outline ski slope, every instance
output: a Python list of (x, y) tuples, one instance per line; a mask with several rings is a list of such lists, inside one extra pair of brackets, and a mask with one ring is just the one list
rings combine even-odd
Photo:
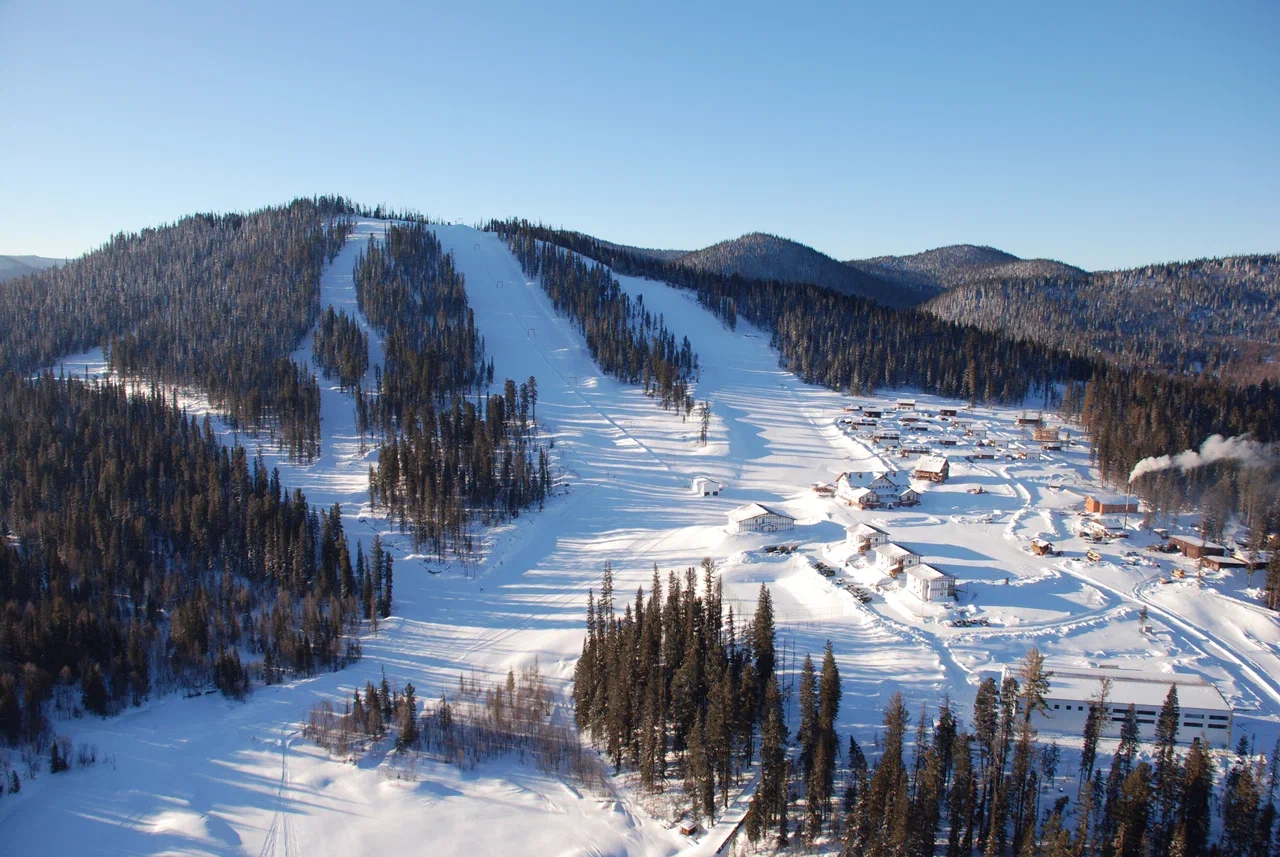
[[(367, 474), (377, 450), (361, 450), (350, 396), (323, 380), (321, 457), (308, 466), (290, 464), (264, 443), (264, 457), (317, 505), (342, 504), (348, 534), (367, 543), (378, 532), (397, 558), (395, 614), (363, 642), (365, 659), (343, 672), (256, 690), (246, 702), (165, 697), (111, 720), (60, 721), (57, 732), (97, 744), (115, 765), (39, 778), (0, 803), (0, 854), (52, 853), (341, 855), (426, 846), (435, 854), (673, 854), (688, 844), (627, 791), (593, 796), (511, 759), (469, 771), (422, 760), (409, 770), (381, 752), (347, 765), (301, 739), (300, 723), (316, 699), (343, 700), (368, 680), (412, 681), (427, 702), (466, 676), (489, 680), (534, 660), (564, 696), (581, 646), (586, 598), (607, 560), (614, 565), (620, 601), (649, 583), (653, 567), (682, 570), (711, 556), (736, 615), (752, 613), (761, 583), (773, 590), (784, 670), (793, 677), (801, 658), (832, 642), (844, 684), (839, 729), (868, 743), (888, 695), (901, 690), (913, 712), (949, 693), (965, 715), (977, 680), (1035, 644), (1057, 656), (1128, 658), (1204, 671), (1253, 713), (1247, 729), (1274, 730), (1280, 639), (1275, 620), (1212, 588), (1144, 585), (1150, 574), (1123, 567), (1116, 551), (1102, 565), (1083, 565), (1068, 523), (1079, 494), (1049, 489), (1050, 482), (1087, 489), (1091, 475), (1082, 452), (1037, 464), (988, 462), (957, 466), (952, 482), (929, 489), (920, 508), (860, 513), (814, 494), (809, 486), (847, 471), (902, 466), (883, 451), (849, 436), (834, 424), (849, 398), (804, 384), (780, 367), (765, 334), (743, 323), (730, 332), (681, 289), (625, 276), (621, 285), (694, 345), (702, 364), (694, 395), (713, 404), (710, 442), (699, 446), (697, 426), (598, 372), (583, 343), (495, 235), (453, 224), (434, 228), (461, 273), (497, 379), (538, 380), (537, 411), (567, 490), (538, 511), (484, 534), (482, 558), (474, 567), (424, 558), (368, 508)], [(814, 571), (810, 559), (838, 557), (846, 523), (872, 521), (966, 582), (959, 610), (988, 619), (982, 628), (952, 628), (893, 588), (864, 605)], [(764, 555), (766, 535), (726, 535), (725, 512), (752, 500), (776, 506), (796, 517), (797, 554)], [(358, 251), (386, 225), (363, 219), (321, 281), (321, 300), (358, 318), (351, 272)], [(1022, 547), (1034, 535), (1048, 535), (1068, 548), (1066, 558), (1032, 558)], [(693, 496), (688, 486), (695, 475), (709, 475), (726, 485), (719, 497)], [(66, 358), (66, 370), (80, 375), (101, 353)], [(1011, 422), (1011, 411), (981, 410), (993, 426)], [(208, 411), (207, 402), (187, 390), (182, 399), (194, 412)], [(1150, 634), (1136, 627), (1141, 604), (1151, 606)], [(370, 374), (381, 359), (381, 344), (371, 330)], [(311, 361), (308, 340), (294, 358)], [(923, 408), (941, 401), (918, 395)]]

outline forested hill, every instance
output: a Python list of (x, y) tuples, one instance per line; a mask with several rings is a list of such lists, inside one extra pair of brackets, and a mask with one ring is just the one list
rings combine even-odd
[(305, 460), (317, 451), (319, 435), (319, 391), (313, 376), (288, 358), (319, 316), (319, 271), (346, 240), (350, 202), (321, 196), (245, 214), (197, 214), (161, 227), (115, 236), (99, 249), (67, 264), (22, 276), (0, 285), (0, 368), (28, 374), (69, 354), (102, 345), (108, 351), (112, 368), (137, 378), (200, 388), (237, 428), (275, 427), (288, 451)]
[(64, 260), (30, 255), (22, 256), (0, 256), (0, 283), (22, 276), (52, 267), (61, 263)]
[(813, 284), (835, 291), (869, 298), (890, 306), (907, 306), (916, 304), (935, 294), (933, 289), (908, 283), (890, 281), (880, 276), (844, 264), (806, 245), (776, 236), (757, 232), (677, 256), (672, 261), (681, 266), (703, 272), (751, 279)]
[(992, 247), (959, 243), (905, 256), (883, 256), (851, 261), (844, 263), (868, 274), (923, 290), (943, 291), (970, 281), (1007, 277), (1085, 276), (1086, 272), (1073, 266), (1047, 259), (1024, 259)]
[(1280, 339), (1275, 335), (1280, 314), (1280, 256), (1267, 254), (1154, 265), (1121, 271), (971, 277), (929, 301), (923, 308), (938, 317), (1031, 339), (1079, 354), (1100, 355), (1127, 365), (1184, 373), (1224, 376), (1243, 383), (1280, 379)]
[(808, 382), (857, 394), (877, 389), (906, 387), (950, 397), (993, 403), (1012, 403), (1040, 397), (1052, 406), (1060, 382), (1072, 382), (1060, 409), (1064, 416), (1081, 421), (1095, 438), (1095, 458), (1104, 480), (1121, 485), (1139, 459), (1195, 447), (1211, 434), (1238, 435), (1248, 433), (1266, 442), (1280, 438), (1280, 388), (1268, 383), (1234, 386), (1203, 376), (1192, 379), (1141, 370), (973, 325), (952, 322), (917, 309), (897, 309), (813, 285), (760, 280), (708, 272), (608, 247), (583, 234), (517, 222), (493, 223), (487, 228), (504, 233), (519, 231), (609, 265), (615, 272), (660, 280), (695, 292), (699, 301), (732, 328), (742, 318), (770, 334), (782, 365)]

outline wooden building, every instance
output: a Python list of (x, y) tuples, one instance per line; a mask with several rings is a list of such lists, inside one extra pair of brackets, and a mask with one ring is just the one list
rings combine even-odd
[(846, 544), (852, 546), (856, 553), (864, 553), (889, 543), (889, 536), (887, 532), (867, 523), (858, 523), (846, 527)]
[(895, 578), (905, 570), (919, 564), (922, 559), (919, 555), (894, 543), (888, 543), (874, 549), (875, 555), (875, 568), (883, 573)]
[(1198, 536), (1192, 536), (1174, 535), (1170, 540), (1173, 545), (1177, 547), (1183, 556), (1192, 559), (1199, 559), (1211, 556), (1224, 556), (1226, 551), (1224, 546), (1206, 540)]
[(1085, 512), (1092, 514), (1106, 514), (1139, 513), (1139, 502), (1137, 498), (1129, 497), (1122, 495), (1100, 494), (1094, 494), (1087, 497), (1085, 501)]
[(913, 478), (938, 483), (944, 483), (949, 477), (949, 460), (944, 456), (929, 455), (922, 458), (917, 462), (912, 474)]

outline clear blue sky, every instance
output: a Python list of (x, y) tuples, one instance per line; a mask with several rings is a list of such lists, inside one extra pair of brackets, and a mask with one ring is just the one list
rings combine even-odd
[(78, 254), (119, 231), (157, 224), (196, 210), (243, 210), (325, 191), (468, 221), (514, 214), (645, 246), (691, 248), (759, 229), (795, 238), (841, 259), (971, 242), (1103, 268), (1209, 255), (1280, 250), (1280, 11), (1278, 3), (875, 3), (862, 4), (452, 3), (0, 2), (0, 253)]

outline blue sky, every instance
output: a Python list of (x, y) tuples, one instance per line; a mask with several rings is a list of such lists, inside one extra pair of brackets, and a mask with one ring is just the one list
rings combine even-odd
[(157, 224), (196, 210), (244, 210), (302, 195), (333, 192), (468, 221), (513, 214), (644, 246), (691, 248), (756, 230), (783, 234), (842, 259), (966, 242), (990, 244), (1024, 256), (1050, 256), (1095, 269), (1209, 255), (1280, 251), (1280, 3), (901, 3), (897, 4), (421, 3), (23, 3), (0, 1), (0, 253), (79, 254), (116, 232)]

